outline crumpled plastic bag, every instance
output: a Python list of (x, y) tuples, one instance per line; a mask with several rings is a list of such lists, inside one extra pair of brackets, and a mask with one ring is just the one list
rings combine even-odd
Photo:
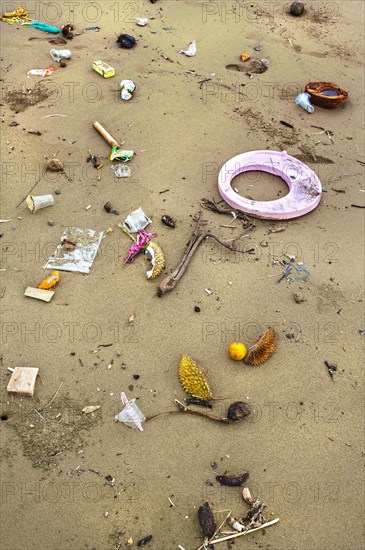
[(179, 53), (182, 53), (189, 57), (194, 56), (195, 56), (196, 52), (196, 42), (194, 39), (193, 41), (189, 43), (188, 48), (187, 50), (180, 50)]

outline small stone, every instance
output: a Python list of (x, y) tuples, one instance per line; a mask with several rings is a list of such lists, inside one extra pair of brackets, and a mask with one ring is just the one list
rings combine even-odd
[(134, 374), (133, 377), (136, 381), (137, 380), (140, 378), (140, 375), (136, 374)]
[(9, 126), (14, 127), (19, 125), (19, 123), (15, 121), (13, 121), (9, 123)]
[(133, 383), (132, 385), (131, 383), (128, 387), (129, 391), (133, 391), (134, 389)]
[(61, 194), (61, 190), (57, 189), (54, 191), (55, 195), (60, 195)]
[(107, 518), (109, 516), (109, 512), (105, 511), (104, 513), (104, 517)]
[(48, 220), (47, 222), (48, 226), (54, 226), (55, 224), (54, 220)]
[(194, 309), (195, 312), (200, 313), (201, 312), (201, 308), (199, 306), (195, 306)]
[(65, 61), (62, 61), (59, 63), (60, 67), (64, 68), (68, 66), (67, 65)]
[(261, 243), (260, 241), (260, 246), (263, 247), (268, 247), (268, 242), (264, 241), (262, 241)]
[(300, 293), (295, 293), (294, 296), (294, 301), (299, 304), (300, 303), (307, 301), (304, 299), (302, 294)]
[(261, 51), (262, 49), (263, 48), (259, 45), (255, 45), (254, 48), (255, 51)]
[(70, 354), (71, 356), (75, 356), (77, 354), (74, 352), (70, 352)]
[(295, 337), (294, 333), (286, 333), (286, 337), (289, 339), (294, 339)]

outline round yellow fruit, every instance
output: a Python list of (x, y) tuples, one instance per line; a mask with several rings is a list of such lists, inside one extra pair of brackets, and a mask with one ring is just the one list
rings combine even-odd
[(246, 347), (243, 343), (239, 342), (234, 342), (229, 345), (228, 350), (229, 357), (234, 360), (239, 361), (243, 359), (246, 355), (247, 351)]

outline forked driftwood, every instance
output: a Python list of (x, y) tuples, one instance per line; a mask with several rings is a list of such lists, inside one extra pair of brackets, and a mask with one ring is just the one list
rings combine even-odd
[(239, 250), (236, 246), (237, 241), (247, 234), (245, 231), (236, 237), (225, 241), (221, 239), (213, 233), (209, 232), (202, 233), (201, 228), (203, 224), (202, 211), (199, 210), (195, 229), (181, 261), (175, 270), (162, 281), (158, 287), (157, 292), (158, 296), (160, 297), (167, 292), (175, 288), (185, 271), (194, 253), (202, 241), (206, 238), (211, 238), (215, 240), (224, 247), (235, 252), (246, 253), (251, 251), (253, 249), (245, 250)]

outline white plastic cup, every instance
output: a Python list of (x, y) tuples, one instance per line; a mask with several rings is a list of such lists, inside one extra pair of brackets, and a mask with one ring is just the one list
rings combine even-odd
[(30, 195), (26, 198), (26, 202), (28, 207), (31, 211), (33, 213), (41, 209), (54, 205), (54, 199), (52, 195), (35, 196)]
[(63, 59), (70, 59), (71, 57), (71, 51), (69, 50), (61, 50), (51, 49), (50, 52), (50, 54), (54, 61), (58, 62), (58, 63)]
[(136, 86), (133, 81), (129, 80), (123, 80), (120, 85), (121, 87), (121, 98), (124, 100), (130, 100), (136, 87)]
[(295, 103), (300, 106), (304, 109), (309, 113), (311, 114), (314, 112), (314, 108), (310, 102), (310, 94), (304, 92), (299, 94), (298, 94), (296, 98), (295, 99)]

